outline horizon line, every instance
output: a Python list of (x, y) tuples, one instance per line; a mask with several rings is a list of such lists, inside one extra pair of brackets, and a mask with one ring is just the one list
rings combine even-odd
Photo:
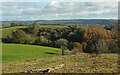
[[(90, 20), (90, 18), (85, 18), (83, 19), (46, 19), (34, 20), (2, 20), (5, 21), (34, 21), (47, 20)], [(109, 18), (97, 18), (95, 19), (106, 20), (119, 20), (114, 18), (113, 19)], [(91, 20), (96, 20), (93, 18), (91, 18)]]

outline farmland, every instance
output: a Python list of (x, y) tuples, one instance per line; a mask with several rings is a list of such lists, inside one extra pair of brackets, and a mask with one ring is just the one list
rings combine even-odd
[(119, 56), (118, 51), (119, 53), (119, 33), (118, 29), (119, 25), (118, 12), (117, 14), (118, 6), (118, 2), (114, 2), (114, 1), (107, 3), (103, 1), (103, 2), (67, 2), (58, 1), (54, 0), (55, 1), (33, 2), (35, 1), (29, 2), (2, 2), (2, 6), (1, 4), (0, 7), (2, 7), (2, 17), (0, 20), (0, 30), (2, 34), (1, 33), (0, 40), (2, 45), (1, 58), (2, 70), (0, 71), (4, 74), (2, 75), (11, 74), (33, 74), (35, 73), (44, 75), (45, 74), (49, 75), (47, 74), (60, 73), (67, 73), (71, 75), (80, 75), (80, 73), (95, 73), (95, 75), (99, 73), (103, 73), (103, 75), (107, 73), (109, 74), (110, 73), (118, 75), (119, 72), (120, 74), (120, 61), (118, 60)]
[[(3, 65), (2, 68), (3, 68), (2, 72), (5, 73), (15, 73), (24, 72), (28, 70), (39, 69), (44, 69), (54, 67), (58, 65), (62, 64), (66, 65), (63, 68), (52, 71), (50, 72), (53, 73), (115, 73), (119, 72), (118, 69), (119, 65), (117, 64), (119, 63), (117, 59), (118, 59), (118, 54), (114, 52), (117, 51), (117, 45), (111, 43), (108, 48), (112, 48), (107, 50), (106, 49), (108, 43), (107, 43), (105, 38), (105, 40), (101, 40), (104, 39), (104, 35), (108, 35), (112, 38), (110, 34), (108, 34), (107, 30), (105, 28), (101, 27), (78, 26), (74, 25), (70, 26), (71, 27), (60, 25), (62, 26), (54, 25), (40, 25), (37, 23), (33, 23), (33, 25), (31, 29), (30, 26), (15, 26), (7, 28), (3, 28), (2, 31), (3, 35), (2, 38), (5, 38), (6, 38), (6, 41), (7, 42), (3, 42), (2, 47), (2, 61)], [(83, 35), (86, 34), (90, 34), (94, 37), (87, 37)], [(96, 46), (100, 44), (100, 46), (101, 44), (100, 49), (93, 46)], [(94, 39), (95, 36), (103, 36), (103, 37), (96, 37), (99, 39)], [(91, 38), (93, 39), (97, 42), (91, 42)], [(111, 41), (112, 40), (108, 38), (105, 36), (108, 40), (109, 41)], [(84, 39), (84, 38), (88, 39), (89, 43)], [(112, 41), (116, 41), (117, 37), (116, 38)], [(92, 34), (94, 33), (98, 34), (96, 35)], [(5, 37), (9, 36), (9, 38), (8, 38)], [(106, 47), (101, 47), (102, 46), (106, 46)], [(102, 32), (102, 34), (100, 33), (98, 32)], [(95, 32), (97, 31), (98, 33)], [(96, 50), (97, 50), (99, 51), (95, 51)]]
[(2, 62), (5, 63), (21, 60), (24, 59), (29, 59), (43, 57), (47, 57), (52, 56), (58, 54), (60, 54), (61, 50), (57, 48), (48, 47), (40, 46), (29, 45), (15, 44), (2, 44), (2, 59), (3, 57)]
[[(13, 31), (16, 31), (18, 29), (25, 29), (29, 27), (26, 26), (16, 26), (14, 27), (3, 28), (2, 31), (2, 38), (6, 38), (7, 36), (11, 36)], [(41, 28), (68, 28), (68, 26), (64, 26), (54, 25), (41, 25)]]

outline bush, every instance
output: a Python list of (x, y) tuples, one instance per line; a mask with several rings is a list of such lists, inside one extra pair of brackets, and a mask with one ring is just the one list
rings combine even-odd
[(84, 49), (84, 52), (89, 53), (94, 53), (95, 51), (95, 47), (93, 43), (91, 42), (87, 42), (87, 46), (85, 51)]
[(119, 53), (119, 49), (120, 51), (118, 44), (119, 43), (109, 43), (108, 46), (109, 44), (109, 49), (111, 53)]
[(86, 42), (82, 42), (82, 48), (85, 52), (87, 45), (87, 43)]
[(17, 26), (19, 25), (15, 22), (11, 23), (11, 26)]
[(55, 41), (56, 47), (60, 47), (59, 48), (62, 46), (66, 46), (67, 48), (68, 44), (68, 40), (64, 39), (65, 38), (61, 38)]
[(28, 44), (34, 44), (36, 39), (37, 38), (30, 36), (32, 35), (26, 35), (25, 43)]
[(44, 36), (40, 36), (40, 38), (36, 40), (36, 42), (34, 43), (41, 45), (48, 45), (49, 42), (48, 41)]
[(71, 50), (75, 50), (77, 52), (83, 52), (82, 45), (80, 43), (76, 42), (74, 42), (73, 45), (73, 49)]

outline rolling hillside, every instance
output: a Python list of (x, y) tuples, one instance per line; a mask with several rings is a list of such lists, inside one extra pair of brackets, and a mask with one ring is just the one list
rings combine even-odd
[[(118, 54), (102, 54), (98, 55), (83, 53), (79, 53), (81, 54), (73, 55), (67, 55), (61, 56), (61, 55), (45, 58), (40, 58), (30, 59), (18, 61), (10, 63), (4, 64), (3, 63), (2, 69), (3, 71), (1, 72), (6, 73), (15, 73), (24, 72), (28, 70), (35, 70), (44, 69), (51, 68), (57, 66), (61, 64), (65, 64), (64, 65), (62, 68), (53, 70), (52, 69), (51, 73), (117, 73), (119, 72), (118, 67), (119, 66), (118, 63)], [(38, 71), (37, 73), (39, 73)]]
[(2, 38), (6, 38), (7, 36), (11, 36), (13, 31), (17, 30), (18, 29), (23, 29), (28, 27), (24, 26), (17, 26), (15, 27), (3, 28), (2, 31)]
[(59, 53), (58, 54), (61, 53), (61, 50), (57, 48), (48, 47), (42, 46), (27, 45), (21, 44), (2, 44), (2, 59), (3, 57), (2, 62), (4, 63), (11, 62), (24, 59), (30, 59), (42, 57), (47, 57), (51, 56), (56, 55), (55, 53)]

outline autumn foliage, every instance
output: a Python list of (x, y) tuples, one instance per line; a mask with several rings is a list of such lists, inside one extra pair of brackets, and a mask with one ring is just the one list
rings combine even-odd
[(85, 40), (85, 41), (90, 42), (95, 42), (100, 39), (102, 39), (107, 42), (110, 42), (112, 39), (113, 33), (111, 31), (103, 29), (103, 28), (94, 27), (90, 27), (90, 28), (85, 30), (83, 36)]
[(83, 52), (82, 45), (78, 42), (74, 42), (72, 45), (74, 50), (75, 48), (77, 51), (78, 52)]

